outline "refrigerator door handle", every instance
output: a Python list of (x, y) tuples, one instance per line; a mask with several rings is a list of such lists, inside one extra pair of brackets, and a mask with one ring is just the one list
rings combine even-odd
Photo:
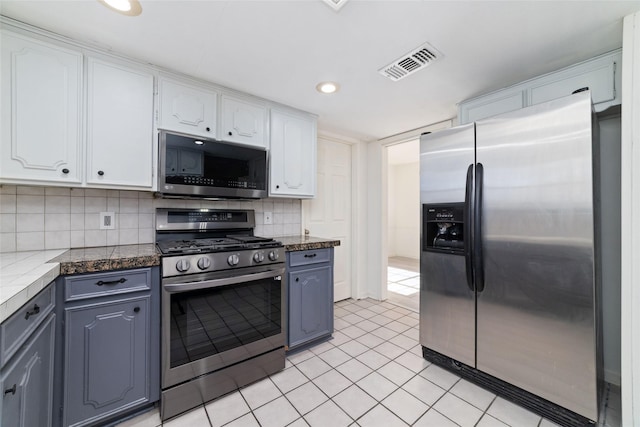
[(463, 221), (464, 223), (463, 235), (464, 243), (465, 267), (466, 277), (468, 286), (471, 291), (475, 291), (473, 279), (473, 269), (472, 246), (471, 219), (473, 216), (473, 204), (471, 203), (473, 178), (473, 163), (468, 168), (466, 177), (465, 198), (465, 208)]
[(481, 293), (484, 289), (484, 268), (482, 246), (482, 218), (483, 174), (484, 172), (482, 163), (476, 163), (476, 170), (475, 202), (474, 207), (474, 227), (473, 252), (475, 279), (476, 291)]

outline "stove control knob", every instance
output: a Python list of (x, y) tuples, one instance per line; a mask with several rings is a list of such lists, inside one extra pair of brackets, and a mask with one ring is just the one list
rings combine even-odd
[(237, 254), (233, 254), (228, 257), (227, 261), (230, 266), (234, 266), (238, 264), (239, 262), (239, 257)]
[(188, 260), (184, 259), (180, 259), (176, 264), (176, 270), (179, 272), (185, 272), (190, 269), (190, 264)]
[(260, 263), (260, 262), (264, 261), (264, 253), (260, 252), (258, 252), (254, 254), (253, 258), (256, 263)]
[(211, 264), (211, 262), (209, 258), (205, 257), (202, 257), (198, 260), (197, 265), (200, 270), (205, 270), (209, 268)]
[(278, 260), (279, 256), (278, 252), (274, 251), (271, 251), (269, 254), (269, 258), (271, 261), (275, 261)]

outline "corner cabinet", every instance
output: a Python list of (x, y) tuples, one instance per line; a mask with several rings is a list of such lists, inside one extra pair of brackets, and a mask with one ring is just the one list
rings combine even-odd
[(215, 138), (217, 134), (217, 106), (218, 94), (204, 87), (176, 81), (161, 77), (159, 81), (159, 108), (158, 127), (163, 129), (172, 130), (189, 134)]
[(63, 356), (62, 354), (64, 378), (61, 403), (63, 426), (78, 426), (101, 425), (115, 420), (132, 411), (159, 400), (159, 351), (159, 267), (154, 267), (65, 277), (59, 292), (59, 299), (64, 301)]
[(267, 110), (265, 106), (234, 97), (223, 95), (221, 98), (221, 130), (219, 139), (263, 148), (269, 147), (266, 129), (267, 119)]
[(0, 326), (0, 388), (2, 392), (0, 403), (0, 426), (26, 426), (51, 427), (53, 420), (53, 391), (55, 328), (56, 316), (53, 312), (55, 299), (55, 285), (51, 284), (4, 322)]
[(320, 339), (330, 337), (333, 332), (333, 248), (287, 252), (288, 309), (287, 346), (291, 349), (307, 344)]
[(153, 103), (154, 76), (144, 71), (93, 58), (87, 58), (87, 178), (87, 184), (94, 186), (111, 186), (134, 187), (151, 189), (153, 185)]
[(566, 68), (529, 80), (522, 83), (462, 102), (459, 106), (459, 123), (464, 124), (548, 101), (570, 95), (575, 92), (590, 89), (594, 109), (598, 112), (602, 111), (611, 106), (620, 104), (621, 70), (622, 55), (621, 50), (611, 52)]
[(316, 190), (317, 135), (315, 117), (295, 114), (288, 112), (272, 109), (270, 119), (270, 174), (269, 197), (314, 198)]
[(47, 181), (60, 184), (77, 185), (82, 182), (81, 163), (82, 73), (83, 59), (80, 53), (52, 44), (2, 30), (0, 34), (1, 38), (0, 77), (1, 140), (0, 145), (0, 178), (30, 183)]

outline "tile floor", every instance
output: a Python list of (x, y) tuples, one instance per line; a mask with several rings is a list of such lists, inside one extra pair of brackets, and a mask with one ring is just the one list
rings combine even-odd
[(402, 257), (389, 257), (388, 262), (387, 287), (387, 296), (389, 301), (395, 304), (417, 312), (419, 311), (419, 292), (420, 288), (419, 265), (419, 260)]
[[(366, 427), (423, 426), (446, 427), (450, 426), (505, 427), (548, 427), (556, 425), (424, 360), (418, 342), (418, 314), (393, 304), (366, 299), (341, 301), (335, 305), (335, 332), (332, 340), (317, 345), (311, 348), (288, 355), (285, 370), (161, 424), (157, 409), (121, 424), (117, 427), (215, 427), (219, 426), (238, 427), (262, 426), (267, 427), (327, 427), (357, 426)], [(619, 404), (609, 404), (605, 412), (620, 413)]]

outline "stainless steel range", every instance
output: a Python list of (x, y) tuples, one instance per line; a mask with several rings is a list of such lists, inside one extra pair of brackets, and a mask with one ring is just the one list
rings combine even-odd
[(281, 242), (253, 235), (255, 220), (253, 210), (172, 209), (156, 209), (156, 243), (162, 254), (162, 381), (161, 418), (164, 420), (273, 373), (283, 369), (285, 364), (285, 287), (284, 249)]

